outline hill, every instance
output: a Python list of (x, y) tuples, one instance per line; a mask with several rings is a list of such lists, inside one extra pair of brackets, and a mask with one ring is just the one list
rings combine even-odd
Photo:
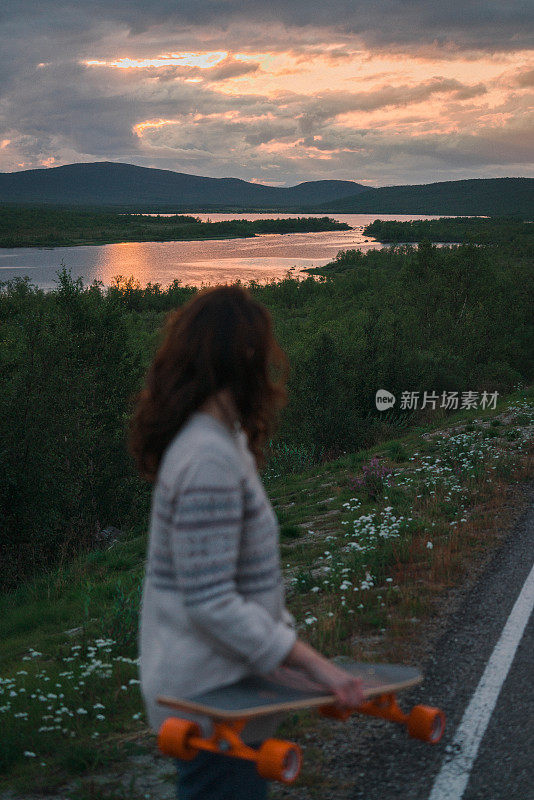
[(212, 178), (171, 171), (111, 162), (73, 164), (57, 167), (0, 174), (0, 203), (81, 206), (96, 208), (109, 207), (149, 211), (252, 210), (359, 213), (467, 215), (534, 216), (534, 178), (498, 178), (451, 181), (427, 184), (393, 186), (371, 189), (353, 181), (327, 180), (304, 182), (292, 187), (271, 187), (234, 178)]
[(65, 205), (137, 207), (145, 210), (172, 209), (176, 210), (225, 209), (299, 209), (304, 206), (328, 203), (343, 197), (356, 195), (367, 188), (352, 181), (329, 180), (305, 182), (293, 187), (270, 187), (233, 178), (210, 178), (164, 170), (110, 162), (72, 164), (54, 168), (26, 170), (12, 173), (0, 173), (0, 203), (31, 203)]
[(320, 205), (320, 211), (344, 213), (381, 213), (394, 214), (399, 213), (459, 215), (507, 215), (530, 216), (534, 215), (534, 178), (492, 178), (441, 182), (432, 184), (383, 187), (375, 189), (369, 189), (360, 195), (356, 195)]

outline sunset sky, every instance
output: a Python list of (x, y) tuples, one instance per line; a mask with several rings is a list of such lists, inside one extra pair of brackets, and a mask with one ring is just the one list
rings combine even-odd
[(373, 186), (478, 177), (533, 176), (534, 155), (532, 108), (534, 80), (532, 1), (505, 0), (497, 2), (398, 0), (285, 0), (171, 0), (64, 2), (49, 0), (4, 0), (0, 12), (0, 172), (83, 162), (109, 160), (216, 177), (231, 176), (274, 185), (289, 185), (312, 179), (350, 179)]

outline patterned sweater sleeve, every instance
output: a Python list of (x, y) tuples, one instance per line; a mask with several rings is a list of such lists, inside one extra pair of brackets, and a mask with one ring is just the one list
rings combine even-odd
[(180, 490), (173, 510), (170, 538), (171, 551), (178, 584), (190, 622), (213, 640), (214, 644), (246, 661), (254, 672), (266, 674), (281, 664), (295, 642), (296, 634), (287, 617), (279, 621), (275, 620), (263, 606), (246, 598), (236, 590), (236, 574), (244, 509), (244, 492), (240, 476), (230, 462), (221, 457), (211, 455), (201, 459), (189, 473)]

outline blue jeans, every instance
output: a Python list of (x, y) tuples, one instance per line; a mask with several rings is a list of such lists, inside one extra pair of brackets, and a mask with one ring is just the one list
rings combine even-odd
[(255, 763), (246, 760), (209, 752), (201, 751), (195, 758), (189, 761), (176, 759), (178, 770), (177, 793), (178, 800), (267, 800), (268, 792), (268, 782), (258, 774)]

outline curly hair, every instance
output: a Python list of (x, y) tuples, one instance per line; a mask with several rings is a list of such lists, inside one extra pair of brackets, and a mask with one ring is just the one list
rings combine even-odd
[(225, 285), (201, 290), (183, 306), (171, 313), (167, 319), (162, 342), (147, 373), (145, 384), (135, 399), (135, 406), (129, 429), (129, 449), (142, 476), (152, 483), (155, 479), (164, 451), (191, 414), (207, 400), (221, 390), (228, 389), (233, 396), (241, 424), (247, 435), (249, 445), (259, 467), (264, 463), (263, 448), (275, 430), (279, 411), (287, 403), (286, 384), (288, 373), (288, 360), (274, 337), (270, 312), (243, 287)]

